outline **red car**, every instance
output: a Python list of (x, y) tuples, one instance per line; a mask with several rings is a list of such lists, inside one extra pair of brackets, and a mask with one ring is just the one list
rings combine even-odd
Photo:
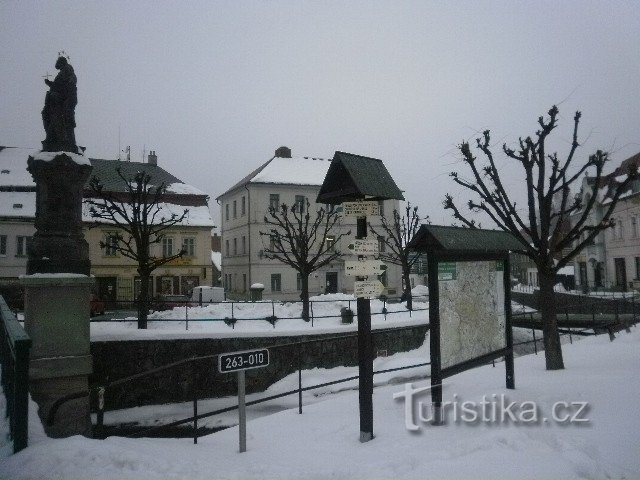
[(90, 316), (101, 315), (105, 313), (105, 302), (100, 299), (97, 295), (91, 293), (90, 300)]

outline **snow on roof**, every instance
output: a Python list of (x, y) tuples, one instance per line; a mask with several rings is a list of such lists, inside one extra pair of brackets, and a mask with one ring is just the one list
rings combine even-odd
[(35, 218), (36, 202), (36, 192), (6, 191), (0, 191), (0, 217), (17, 217)]
[[(207, 205), (193, 206), (186, 206), (167, 203), (159, 203), (160, 211), (155, 215), (158, 220), (163, 218), (168, 219), (173, 214), (181, 216), (185, 209), (189, 211), (183, 221), (176, 224), (181, 226), (204, 227), (213, 227), (214, 223), (212, 219), (211, 214)], [(82, 220), (85, 222), (96, 222), (97, 219), (93, 218), (90, 213), (91, 206), (85, 198), (82, 207)], [(98, 223), (112, 223), (101, 219)]]
[(275, 157), (259, 172), (255, 176), (249, 180), (249, 183), (265, 183), (321, 186), (332, 161), (318, 158), (304, 157), (283, 158)]
[(27, 170), (27, 161), (29, 156), (35, 154), (39, 151), (34, 149), (7, 147), (0, 147), (0, 187), (13, 186), (30, 187), (34, 187), (35, 183), (31, 175)]
[(560, 275), (568, 275), (570, 276), (575, 274), (575, 271), (574, 266), (566, 266), (558, 270), (557, 274)]
[(166, 189), (167, 193), (181, 194), (202, 195), (207, 195), (207, 194), (193, 186), (183, 183), (173, 183), (168, 185)]

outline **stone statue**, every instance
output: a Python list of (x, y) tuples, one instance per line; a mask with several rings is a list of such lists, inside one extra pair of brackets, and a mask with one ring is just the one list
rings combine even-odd
[(59, 151), (78, 153), (78, 149), (75, 140), (75, 107), (77, 103), (77, 79), (73, 68), (65, 57), (61, 56), (57, 59), (55, 66), (59, 71), (54, 80), (45, 79), (45, 83), (51, 88), (46, 94), (44, 107), (42, 111), (42, 115), (46, 138), (42, 143), (44, 151), (54, 152)]

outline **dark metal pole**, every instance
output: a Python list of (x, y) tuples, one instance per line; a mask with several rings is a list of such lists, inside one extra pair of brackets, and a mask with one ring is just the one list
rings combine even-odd
[(505, 356), (506, 380), (506, 388), (511, 389), (515, 389), (514, 366), (513, 341), (512, 325), (511, 306), (510, 265), (510, 260), (507, 254), (503, 265), (504, 269), (503, 274), (503, 286), (505, 293), (505, 306), (504, 304), (505, 314), (506, 342), (507, 352)]
[(428, 272), (428, 283), (430, 308), (429, 309), (430, 351), (431, 373), (431, 392), (433, 415), (432, 425), (440, 425), (443, 423), (442, 410), (442, 385), (440, 343), (439, 291), (438, 278), (438, 265), (437, 260), (432, 252), (427, 252)]
[[(359, 376), (359, 398), (360, 420), (360, 442), (366, 442), (373, 439), (373, 408), (372, 404), (373, 384), (373, 341), (371, 331), (371, 315), (370, 300), (363, 298), (357, 298), (358, 338)], [(367, 237), (367, 217), (357, 218), (357, 233), (356, 238), (363, 239)], [(360, 277), (356, 277), (357, 280), (365, 280)]]
[(195, 360), (192, 360), (192, 385), (193, 407), (193, 414), (194, 420), (193, 424), (194, 438), (194, 444), (197, 444), (198, 433), (197, 435), (198, 428), (197, 415), (198, 415), (197, 404), (197, 391), (196, 393), (197, 385), (197, 371), (196, 364)]

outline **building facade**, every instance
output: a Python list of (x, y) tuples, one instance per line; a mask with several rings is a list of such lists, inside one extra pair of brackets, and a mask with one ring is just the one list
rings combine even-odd
[[(206, 194), (184, 183), (157, 165), (157, 156), (152, 151), (146, 163), (111, 160), (90, 159), (93, 168), (92, 175), (98, 177), (108, 191), (124, 193), (124, 181), (117, 175), (116, 167), (120, 168), (126, 178), (142, 170), (151, 176), (151, 184), (158, 185), (163, 182), (168, 186), (162, 211), (181, 213), (186, 208), (189, 212), (182, 222), (168, 229), (162, 243), (153, 245), (151, 254), (155, 256), (172, 255), (184, 248), (187, 254), (153, 271), (152, 295), (187, 293), (196, 285), (212, 285), (211, 231), (213, 224), (208, 205), (208, 198)], [(35, 184), (26, 169), (28, 156), (37, 150), (6, 148), (0, 147), (0, 170), (7, 173), (0, 173), (0, 286), (7, 290), (19, 289), (18, 277), (26, 273), (27, 249), (31, 238), (35, 232)], [(113, 225), (96, 224), (86, 203), (83, 207), (83, 231), (89, 246), (91, 273), (96, 278), (95, 291), (99, 297), (109, 302), (122, 301), (133, 301), (137, 295), (139, 282), (136, 262), (118, 254), (113, 248), (100, 248), (100, 241), (107, 243), (116, 230)], [(92, 193), (87, 183), (84, 192), (85, 199), (91, 197)]]
[[(600, 233), (575, 259), (576, 285), (578, 289), (589, 290), (604, 288), (626, 291), (631, 288), (640, 290), (640, 180), (635, 180), (621, 196), (614, 209), (611, 217), (616, 225)], [(627, 159), (612, 173), (603, 177), (598, 189), (598, 195), (589, 222), (599, 222), (610, 205), (613, 182), (620, 182), (627, 174), (630, 168), (640, 168), (640, 153)], [(588, 202), (594, 179), (587, 176), (583, 181), (583, 203)]]
[[(305, 205), (308, 199), (312, 214), (325, 205), (318, 205), (315, 201), (330, 164), (330, 160), (306, 157), (292, 157), (289, 148), (281, 147), (276, 152), (275, 156), (248, 175), (217, 198), (221, 211), (222, 263), (223, 284), (230, 297), (246, 298), (252, 284), (262, 284), (264, 288), (263, 297), (282, 300), (296, 300), (300, 298), (302, 280), (294, 269), (275, 260), (266, 259), (263, 254), (270, 237), (261, 233), (268, 233), (270, 227), (264, 221), (270, 207), (278, 208), (282, 204), (290, 205), (298, 204)], [(311, 295), (330, 293), (352, 293), (354, 278), (344, 275), (344, 261), (357, 258), (349, 254), (348, 246), (356, 237), (356, 219), (342, 217), (327, 239), (331, 243), (342, 233), (349, 233), (336, 242), (334, 248), (343, 254), (340, 258), (312, 274), (309, 279), (309, 290)], [(387, 297), (401, 294), (401, 272), (399, 267), (388, 263), (386, 272), (381, 278)], [(391, 219), (393, 210), (400, 208), (397, 199), (380, 202), (384, 214)], [(380, 224), (380, 217), (372, 217), (369, 221), (374, 227)]]

